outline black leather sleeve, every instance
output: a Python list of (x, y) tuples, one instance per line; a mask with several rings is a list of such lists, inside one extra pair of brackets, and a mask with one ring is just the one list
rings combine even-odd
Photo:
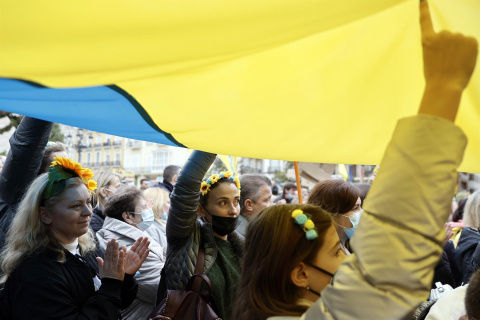
[(198, 151), (194, 151), (189, 158), (182, 170), (175, 185), (170, 198), (171, 202), (166, 230), (168, 244), (171, 245), (186, 239), (190, 236), (194, 229), (197, 217), (197, 211), (199, 203), (200, 187), (203, 177), (215, 159), (216, 155), (214, 154)]

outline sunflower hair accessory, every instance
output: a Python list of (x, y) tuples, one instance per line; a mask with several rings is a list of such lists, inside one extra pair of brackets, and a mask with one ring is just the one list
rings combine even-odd
[(317, 238), (318, 238), (318, 233), (312, 220), (311, 219), (311, 215), (304, 213), (302, 209), (297, 209), (292, 212), (291, 216), (294, 220), (294, 224), (295, 223), (301, 227), (306, 234), (306, 238), (309, 240), (313, 240)]
[(224, 178), (230, 179), (230, 180), (234, 181), (236, 185), (240, 192), (241, 187), (240, 186), (240, 181), (238, 177), (238, 175), (234, 174), (230, 171), (225, 171), (217, 174), (212, 175), (204, 181), (202, 182), (200, 190), (201, 190), (202, 196), (204, 196), (209, 192), (212, 185), (213, 185), (220, 180)]
[(78, 163), (68, 158), (56, 156), (49, 168), (47, 184), (43, 193), (43, 199), (48, 199), (58, 195), (62, 192), (66, 185), (65, 181), (70, 178), (79, 176), (91, 194), (97, 187), (97, 183), (92, 179), (94, 175), (90, 169), (84, 168)]

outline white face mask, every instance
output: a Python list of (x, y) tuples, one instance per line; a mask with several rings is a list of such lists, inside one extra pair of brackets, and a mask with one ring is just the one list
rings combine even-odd
[(137, 224), (137, 226), (140, 230), (144, 231), (146, 230), (153, 224), (154, 220), (154, 213), (152, 209), (151, 208), (145, 210), (140, 213), (131, 212), (131, 213), (136, 214), (141, 214), (143, 221)]

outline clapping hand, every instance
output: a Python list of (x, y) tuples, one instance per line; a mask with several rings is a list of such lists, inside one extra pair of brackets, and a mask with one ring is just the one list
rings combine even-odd
[(124, 277), (125, 259), (125, 250), (119, 250), (119, 246), (118, 242), (114, 238), (107, 243), (104, 259), (97, 257), (97, 262), (99, 266), (99, 274), (100, 278), (110, 278), (119, 280), (123, 281)]
[(150, 242), (147, 237), (139, 237), (136, 241), (130, 249), (130, 250), (126, 251), (126, 247), (122, 248), (126, 253), (125, 273), (133, 275), (138, 271), (148, 255), (150, 251), (148, 248)]

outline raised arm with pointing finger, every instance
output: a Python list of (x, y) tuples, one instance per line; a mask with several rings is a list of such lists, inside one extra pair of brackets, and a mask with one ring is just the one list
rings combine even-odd
[(474, 68), (478, 51), (477, 41), (473, 38), (447, 32), (436, 33), (433, 28), (427, 2), (423, 1), (420, 6), (424, 67), (426, 87), (417, 116), (400, 120), (385, 153), (379, 173), (369, 193), (361, 223), (352, 240), (355, 254), (347, 258), (336, 273), (334, 284), (322, 291), (322, 296), (303, 317), (307, 319), (410, 319), (416, 307), (428, 298), (434, 268), (442, 252), (442, 246), (445, 233), (443, 226), (449, 215), (451, 198), (454, 191), (457, 175), (456, 169), (461, 162), (467, 140), (461, 129), (453, 124), (457, 113), (462, 93), (468, 83)]

